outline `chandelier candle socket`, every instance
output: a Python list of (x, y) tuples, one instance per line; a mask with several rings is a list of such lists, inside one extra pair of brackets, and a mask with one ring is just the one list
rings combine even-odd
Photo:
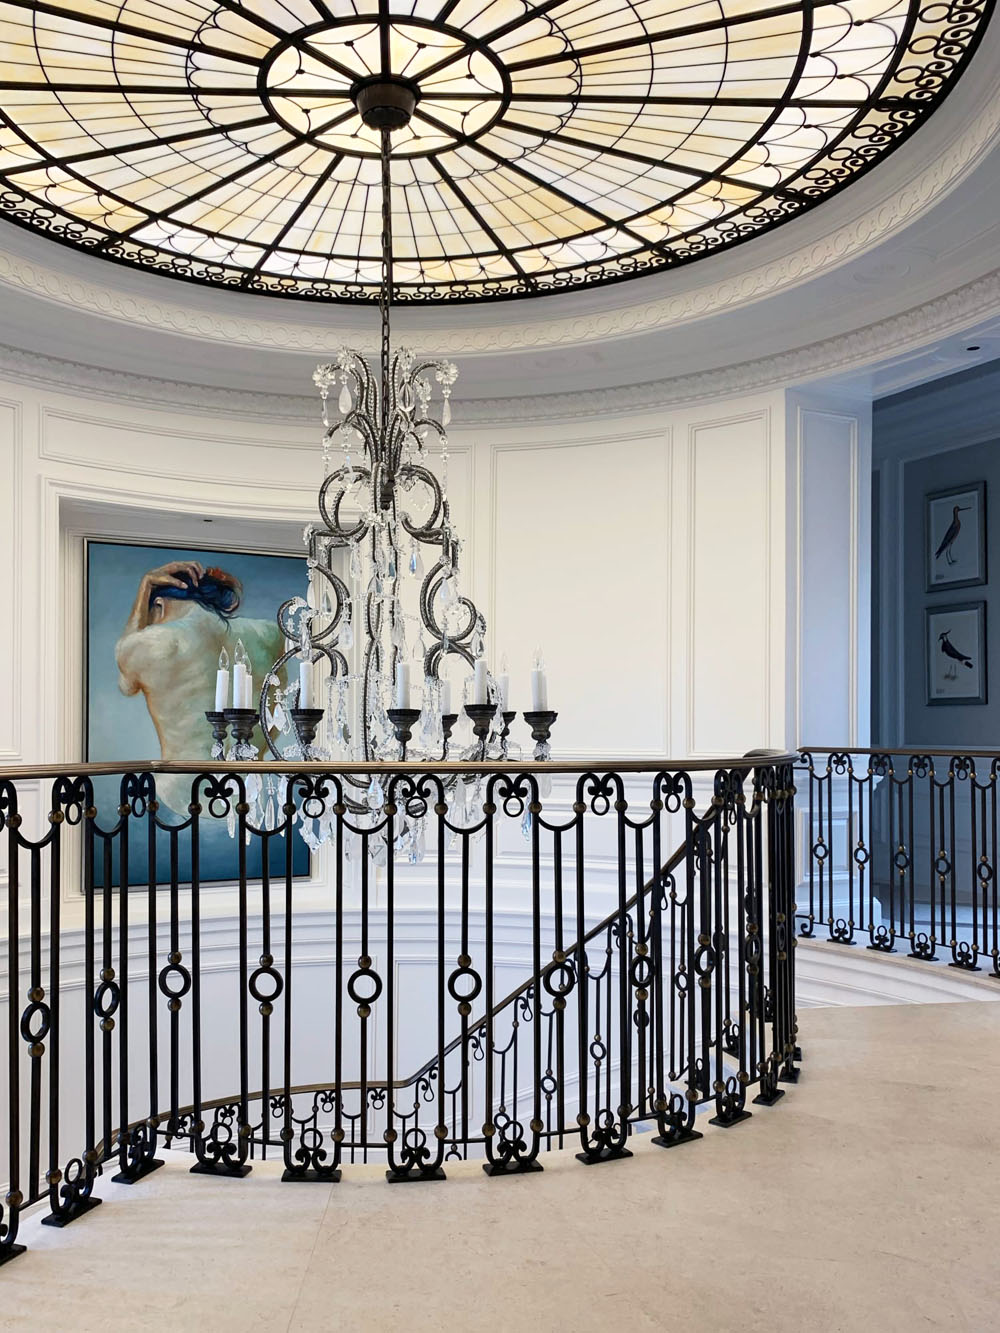
[[(224, 719), (231, 729), (234, 743), (234, 753), (232, 757), (237, 758), (249, 757), (236, 752), (243, 746), (249, 746), (257, 720), (257, 711), (252, 707), (235, 707), (224, 710)], [(253, 757), (257, 757), (255, 751)]]
[(302, 750), (306, 754), (313, 743), (317, 729), (322, 721), (324, 714), (324, 710), (310, 707), (295, 707), (290, 710), (292, 721), (299, 739)]

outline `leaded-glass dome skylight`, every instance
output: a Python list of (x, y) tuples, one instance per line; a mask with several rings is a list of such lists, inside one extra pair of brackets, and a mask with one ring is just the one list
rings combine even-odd
[(405, 303), (531, 295), (605, 282), (695, 260), (793, 218), (863, 173), (924, 121), (959, 77), (992, 13), (993, 0), (921, 4), (913, 0), (459, 0), (89, 0), (0, 0), (0, 216), (106, 258), (186, 279), (264, 294), (361, 301), (377, 299), (381, 274), (379, 132), (363, 123), (355, 103), (367, 82), (398, 82), (417, 106), (393, 140), (394, 299)]

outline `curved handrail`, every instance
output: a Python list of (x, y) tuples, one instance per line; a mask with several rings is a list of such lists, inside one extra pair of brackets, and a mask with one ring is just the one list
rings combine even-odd
[(333, 776), (362, 773), (415, 774), (431, 771), (447, 774), (579, 774), (584, 771), (631, 773), (680, 772), (716, 772), (721, 769), (748, 772), (765, 762), (768, 766), (795, 763), (799, 757), (797, 752), (766, 751), (755, 755), (706, 759), (594, 758), (535, 761), (453, 761), (415, 760), (382, 762), (364, 761), (339, 762), (317, 761), (278, 762), (270, 761), (221, 761), (206, 759), (204, 763), (155, 760), (136, 761), (61, 763), (30, 766), (0, 766), (0, 780), (24, 780), (71, 775), (82, 777), (117, 775), (128, 773), (192, 775), (221, 772), (266, 774), (321, 773)]

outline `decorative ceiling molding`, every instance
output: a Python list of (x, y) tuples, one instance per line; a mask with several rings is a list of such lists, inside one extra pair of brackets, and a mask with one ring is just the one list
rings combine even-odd
[[(559, 298), (535, 305), (528, 320), (520, 303), (500, 303), (463, 310), (408, 311), (400, 329), (427, 354), (472, 355), (607, 341), (680, 325), (771, 297), (859, 257), (909, 225), (954, 188), (1000, 140), (1000, 35), (989, 33), (962, 86), (913, 141), (835, 201), (748, 247), (713, 258), (669, 275)], [(216, 293), (194, 292), (190, 303), (147, 295), (152, 280), (127, 272), (120, 276), (134, 281), (116, 289), (103, 284), (119, 278), (112, 265), (98, 266), (87, 256), (65, 252), (67, 260), (81, 261), (77, 269), (56, 267), (64, 253), (46, 244), (45, 261), (10, 250), (0, 254), (0, 285), (27, 291), (45, 300), (118, 321), (204, 342), (321, 355), (329, 351), (332, 325), (368, 352), (377, 346), (373, 324), (356, 325), (337, 310), (309, 311), (311, 319), (291, 322), (283, 305), (276, 320), (270, 303), (260, 299), (247, 314), (233, 312), (239, 298), (209, 302)], [(747, 260), (781, 245), (787, 250), (745, 269)], [(657, 295), (635, 303), (636, 295), (656, 289)], [(969, 116), (967, 101), (978, 110)], [(37, 240), (32, 254), (43, 252)]]
[[(773, 356), (750, 360), (717, 369), (640, 384), (571, 393), (461, 401), (456, 426), (598, 418), (693, 404), (739, 394), (794, 385), (875, 366), (938, 339), (951, 336), (995, 315), (1000, 307), (1000, 273), (998, 269), (952, 293), (854, 331)], [(263, 394), (202, 386), (106, 370), (0, 345), (0, 372), (18, 382), (144, 405), (286, 424), (317, 421), (316, 402), (312, 396)]]

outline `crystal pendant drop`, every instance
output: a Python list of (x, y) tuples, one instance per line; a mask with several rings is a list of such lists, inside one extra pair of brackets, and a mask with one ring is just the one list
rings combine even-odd
[(338, 408), (341, 414), (346, 416), (351, 410), (352, 404), (351, 393), (349, 387), (345, 381), (341, 389), (338, 401)]
[(339, 637), (339, 646), (345, 649), (352, 648), (354, 641), (354, 636), (352, 620), (348, 613), (345, 617)]
[(521, 831), (526, 841), (531, 839), (532, 821), (533, 817), (531, 812), (526, 805), (521, 823)]
[(445, 397), (443, 405), (441, 419), (443, 425), (447, 426), (450, 424), (452, 417), (450, 402), (450, 398)]
[(349, 569), (351, 580), (359, 581), (362, 573), (360, 547), (358, 543), (353, 543), (351, 550)]

